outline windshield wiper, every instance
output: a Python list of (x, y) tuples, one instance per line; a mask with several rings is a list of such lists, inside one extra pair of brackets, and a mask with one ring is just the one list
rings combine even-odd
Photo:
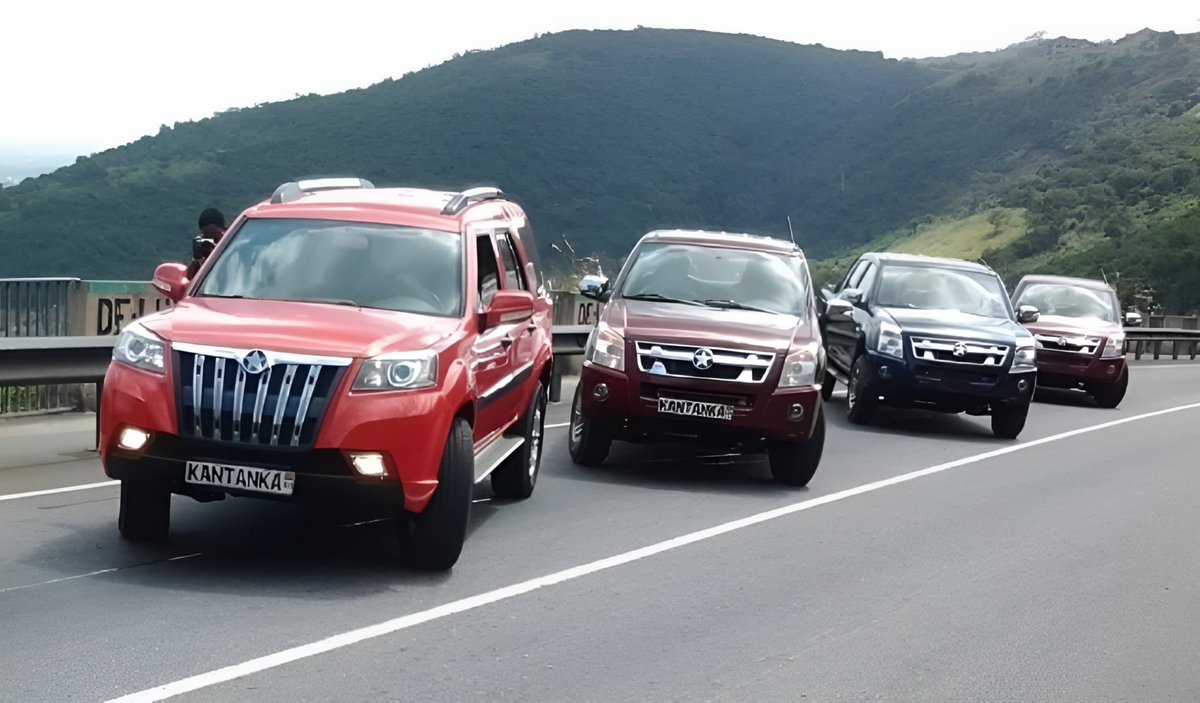
[(735, 309), (755, 311), (771, 314), (784, 314), (777, 311), (761, 307), (745, 304), (734, 300), (712, 299), (701, 301), (697, 301), (707, 306), (720, 309)]
[(649, 292), (651, 293), (626, 294), (622, 294), (622, 298), (634, 300), (670, 302), (695, 306), (703, 306), (703, 302), (687, 300), (667, 296), (657, 293)]
[(362, 307), (360, 304), (352, 300), (335, 298), (306, 298), (304, 299), (279, 299), (284, 302), (294, 302), (313, 303), (328, 304), (355, 307)]

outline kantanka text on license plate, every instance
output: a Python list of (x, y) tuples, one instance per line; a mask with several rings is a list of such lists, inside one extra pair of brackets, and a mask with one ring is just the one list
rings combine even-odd
[(725, 404), (667, 398), (658, 398), (658, 411), (661, 413), (727, 421), (733, 418), (733, 406)]
[(294, 472), (196, 461), (186, 461), (185, 479), (188, 483), (246, 490), (285, 495), (292, 495), (295, 477)]

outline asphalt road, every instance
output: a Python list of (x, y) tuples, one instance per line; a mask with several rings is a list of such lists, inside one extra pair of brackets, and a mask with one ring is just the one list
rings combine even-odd
[[(841, 394), (827, 405), (829, 424), (824, 462), (808, 490), (774, 485), (761, 457), (702, 457), (688, 446), (623, 447), (599, 470), (573, 467), (566, 456), (565, 427), (552, 428), (538, 491), (523, 504), (492, 500), (486, 487), (479, 488), (467, 547), (452, 574), (430, 575), (398, 567), (392, 524), (245, 499), (206, 504), (175, 498), (171, 543), (160, 547), (129, 546), (116, 533), (117, 491), (114, 485), (21, 497), (11, 496), (103, 481), (86, 416), (0, 421), (0, 701), (101, 700), (142, 692), (147, 700), (183, 690), (180, 700), (863, 700), (1200, 700), (1200, 670), (1194, 665), (1200, 624), (1200, 364), (1147, 362), (1134, 366), (1130, 393), (1118, 410), (1101, 410), (1071, 393), (1043, 393), (1019, 441), (995, 440), (985, 418), (886, 411), (874, 428), (848, 426)], [(565, 423), (566, 403), (552, 408), (550, 423)]]

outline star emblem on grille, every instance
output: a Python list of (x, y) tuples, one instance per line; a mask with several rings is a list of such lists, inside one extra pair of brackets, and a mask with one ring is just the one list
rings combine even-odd
[(714, 360), (714, 354), (710, 349), (704, 348), (700, 348), (694, 352), (692, 360), (693, 365), (699, 370), (706, 370), (712, 367)]
[(265, 352), (261, 350), (252, 350), (240, 359), (240, 364), (247, 374), (256, 375), (264, 371), (270, 366), (270, 362)]
[(967, 345), (962, 342), (956, 342), (953, 347), (952, 352), (955, 357), (965, 357), (967, 353)]

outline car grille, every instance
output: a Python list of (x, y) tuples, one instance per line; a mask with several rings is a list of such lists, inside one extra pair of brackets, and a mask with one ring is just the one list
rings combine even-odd
[(917, 360), (991, 367), (1003, 367), (1008, 351), (1008, 346), (959, 340), (923, 337), (912, 337), (911, 343), (914, 356)]
[[(746, 383), (760, 383), (766, 378), (775, 357), (773, 353), (751, 352), (703, 347), (638, 341), (636, 347), (639, 369), (646, 374), (652, 375)], [(704, 369), (697, 365), (696, 359), (704, 361), (711, 359), (711, 363)]]
[(180, 436), (271, 446), (309, 446), (314, 442), (325, 412), (349, 359), (277, 354), (268, 353), (272, 363), (260, 373), (252, 374), (246, 371), (240, 360), (250, 352), (242, 350), (214, 349), (177, 345), (175, 351), (178, 373)]
[(1035, 339), (1044, 349), (1088, 355), (1093, 355), (1103, 341), (1097, 337), (1073, 337), (1064, 335), (1042, 334), (1035, 334)]

